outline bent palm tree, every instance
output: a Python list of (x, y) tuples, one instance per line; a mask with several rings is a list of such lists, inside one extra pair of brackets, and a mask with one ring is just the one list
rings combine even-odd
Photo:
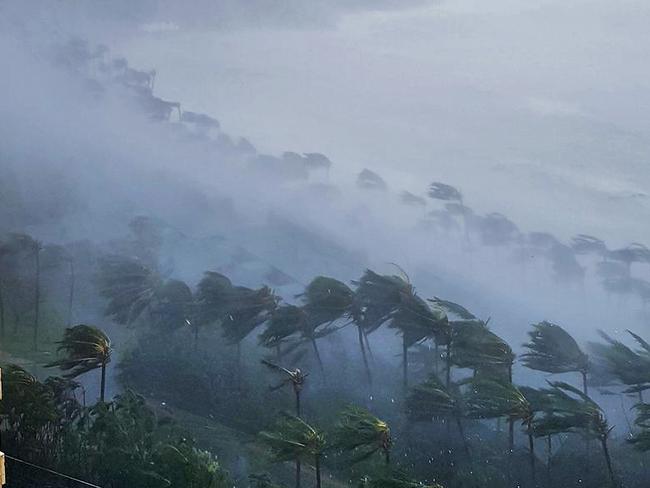
[(462, 418), (467, 414), (461, 390), (454, 384), (448, 389), (441, 383), (435, 375), (431, 375), (427, 381), (413, 387), (406, 399), (406, 409), (407, 417), (412, 421), (430, 421), (435, 418), (444, 418), (448, 422), (455, 421), (462, 441), (465, 454), (470, 455), (469, 448), (463, 425)]
[(357, 463), (367, 459), (377, 453), (383, 454), (386, 464), (390, 464), (390, 453), (392, 442), (389, 425), (365, 410), (357, 407), (349, 407), (340, 414), (340, 419), (336, 427), (335, 446), (345, 451), (358, 454), (354, 456), (352, 462)]
[[(478, 379), (470, 382), (470, 390), (467, 396), (468, 411), (470, 416), (476, 418), (493, 418), (506, 417), (511, 424), (520, 421), (525, 428), (529, 443), (529, 455), (533, 484), (536, 485), (533, 421), (534, 417), (534, 409), (522, 391), (510, 382)], [(509, 451), (511, 455), (514, 448), (512, 435), (509, 441)]]
[[(321, 474), (320, 463), (326, 444), (324, 434), (298, 417), (284, 414), (283, 418), (276, 424), (273, 430), (260, 432), (260, 440), (269, 447), (274, 461), (278, 462), (297, 461), (306, 462), (314, 466), (316, 474), (316, 488), (321, 488)], [(300, 487), (300, 480), (297, 475), (296, 487)]]
[(286, 385), (291, 384), (295, 396), (296, 416), (301, 418), (301, 393), (304, 387), (305, 380), (308, 374), (303, 373), (300, 369), (290, 370), (270, 362), (266, 360), (262, 360), (262, 363), (274, 371), (282, 374), (285, 378), (281, 383), (273, 387), (272, 390), (280, 389)]
[(57, 367), (66, 372), (64, 378), (74, 378), (94, 369), (101, 368), (100, 401), (104, 403), (106, 380), (106, 366), (110, 362), (112, 353), (111, 342), (107, 335), (97, 327), (81, 324), (65, 330), (62, 340), (58, 342), (59, 346), (58, 350), (66, 354), (64, 358), (47, 364), (46, 367)]
[(99, 285), (100, 294), (108, 300), (105, 315), (112, 317), (118, 324), (130, 325), (152, 306), (157, 292), (164, 282), (159, 274), (136, 259), (129, 258), (122, 256), (110, 256), (105, 258), (100, 262)]
[(588, 391), (587, 382), (587, 377), (589, 370), (589, 358), (581, 349), (573, 337), (560, 326), (549, 322), (544, 321), (533, 325), (533, 330), (529, 332), (530, 342), (523, 345), (529, 351), (521, 356), (524, 365), (531, 369), (556, 374), (556, 373), (579, 372), (582, 377), (583, 392), (586, 396)]
[(543, 433), (581, 433), (587, 438), (595, 438), (600, 442), (605, 459), (610, 482), (613, 487), (618, 485), (613, 469), (608, 446), (608, 438), (613, 427), (610, 427), (600, 406), (589, 397), (578, 389), (564, 382), (549, 382), (551, 389), (548, 394), (550, 409), (548, 413), (536, 422), (536, 429)]
[[(310, 341), (321, 366), (320, 355), (316, 342), (316, 338), (321, 338), (336, 331), (331, 325), (339, 319), (350, 316), (354, 298), (354, 294), (348, 286), (336, 279), (319, 276), (310, 282), (304, 293), (297, 296), (302, 299), (306, 320), (303, 325), (303, 337)], [(364, 349), (363, 348), (364, 364), (368, 367)], [(324, 373), (322, 367), (320, 373)]]
[(640, 402), (643, 402), (643, 391), (650, 389), (650, 345), (638, 335), (628, 331), (641, 347), (641, 351), (635, 351), (621, 342), (614, 339), (601, 331), (598, 332), (606, 342), (606, 344), (593, 343), (589, 345), (595, 355), (603, 361), (609, 373), (613, 375), (620, 382), (628, 387), (623, 393), (634, 393), (638, 394)]

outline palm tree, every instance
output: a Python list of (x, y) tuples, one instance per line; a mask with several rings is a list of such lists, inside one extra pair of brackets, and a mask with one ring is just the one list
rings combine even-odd
[(433, 418), (443, 418), (448, 422), (455, 421), (458, 430), (463, 443), (463, 447), (466, 455), (470, 456), (469, 447), (463, 426), (462, 419), (467, 414), (463, 396), (458, 386), (453, 383), (448, 390), (435, 375), (431, 375), (426, 381), (413, 387), (406, 399), (406, 411), (408, 419), (415, 422), (420, 421), (430, 422)]
[(463, 196), (460, 190), (450, 185), (439, 182), (434, 182), (430, 184), (428, 191), (428, 196), (432, 199), (450, 202), (446, 205), (455, 205), (462, 217), (466, 241), (469, 243), (469, 232), (467, 218), (470, 211), (464, 204), (463, 200)]
[[(507, 417), (511, 425), (520, 420), (525, 429), (529, 442), (529, 457), (533, 484), (536, 485), (534, 442), (533, 438), (534, 434), (533, 427), (534, 411), (532, 406), (522, 391), (510, 382), (481, 379), (475, 379), (470, 384), (470, 388), (467, 398), (468, 412), (471, 417), (483, 419), (492, 418)], [(512, 454), (514, 448), (512, 436), (509, 441), (509, 453)]]
[(89, 371), (101, 368), (100, 402), (105, 402), (106, 368), (111, 359), (112, 348), (110, 338), (101, 330), (94, 326), (81, 324), (65, 330), (62, 340), (58, 342), (59, 346), (58, 350), (66, 356), (45, 366), (48, 367), (58, 367), (62, 370), (68, 372), (63, 376), (68, 379), (77, 377)]
[(180, 280), (170, 279), (162, 284), (156, 293), (156, 299), (154, 304), (151, 309), (153, 325), (167, 331), (173, 331), (188, 325), (192, 325), (195, 320), (192, 320), (195, 307), (194, 297), (190, 288), (186, 283)]
[(608, 438), (613, 427), (610, 427), (600, 406), (580, 390), (564, 382), (549, 382), (551, 388), (548, 394), (548, 400), (550, 404), (550, 412), (536, 420), (536, 431), (547, 433), (567, 433), (578, 432), (589, 438), (595, 438), (600, 442), (605, 459), (610, 482), (613, 488), (618, 485), (613, 469), (608, 446)]
[[(331, 325), (339, 319), (350, 316), (354, 300), (354, 292), (345, 284), (332, 278), (322, 276), (318, 276), (311, 281), (303, 294), (296, 296), (303, 301), (303, 309), (306, 314), (306, 321), (303, 328), (303, 337), (310, 341), (321, 365), (320, 356), (316, 342), (316, 338), (321, 338), (336, 331)], [(365, 350), (362, 348), (364, 361), (367, 371), (369, 372)]]
[(416, 294), (414, 289), (409, 283), (408, 286), (400, 290), (400, 302), (391, 315), (390, 327), (399, 330), (402, 336), (403, 360), (403, 385), (406, 390), (408, 386), (408, 348), (427, 339), (432, 339), (438, 342), (443, 338), (448, 336), (448, 330), (449, 326), (446, 314), (440, 310), (429, 307), (427, 303)]
[(120, 324), (129, 325), (139, 318), (146, 310), (151, 310), (157, 292), (163, 284), (163, 280), (156, 270), (144, 265), (140, 260), (114, 255), (103, 258), (100, 263), (99, 284), (100, 294), (108, 300), (105, 314)]
[(359, 280), (353, 282), (356, 286), (351, 315), (358, 332), (358, 339), (369, 383), (373, 382), (367, 358), (366, 348), (363, 340), (367, 341), (368, 335), (378, 329), (383, 324), (388, 321), (391, 315), (400, 302), (400, 295), (399, 290), (406, 284), (397, 276), (380, 275), (371, 270), (367, 269)]
[[(265, 360), (261, 362), (274, 371), (282, 374), (286, 377), (281, 383), (271, 388), (272, 391), (279, 389), (288, 384), (291, 384), (295, 397), (295, 401), (296, 417), (301, 418), (301, 393), (304, 387), (305, 381), (308, 374), (303, 374), (301, 370), (297, 368), (292, 371)], [(301, 459), (297, 458), (296, 461), (296, 485), (300, 487), (301, 477)]]
[(390, 453), (392, 442), (389, 425), (365, 410), (358, 407), (349, 407), (340, 414), (340, 418), (336, 428), (335, 441), (335, 446), (342, 450), (353, 453), (358, 453), (353, 458), (352, 463), (357, 463), (367, 459), (378, 453), (382, 454), (386, 464), (390, 464)]
[(637, 416), (635, 420), (635, 423), (641, 430), (633, 435), (631, 439), (627, 440), (637, 449), (644, 452), (650, 451), (650, 404), (644, 403), (640, 403), (635, 406), (637, 412)]
[(523, 345), (530, 351), (522, 355), (522, 362), (529, 368), (554, 374), (572, 372), (579, 372), (582, 377), (583, 394), (588, 395), (587, 378), (589, 370), (589, 360), (587, 355), (582, 351), (573, 337), (560, 326), (549, 322), (544, 321), (532, 326), (533, 330), (529, 332), (530, 342)]
[(4, 244), (3, 253), (11, 255), (15, 257), (28, 257), (34, 260), (34, 297), (33, 306), (34, 314), (33, 325), (34, 329), (33, 336), (33, 350), (37, 351), (40, 313), (40, 300), (41, 289), (40, 276), (41, 272), (40, 259), (40, 255), (42, 248), (41, 243), (30, 236), (26, 234), (16, 234), (10, 234)]
[[(284, 304), (277, 307), (271, 314), (266, 327), (259, 337), (259, 342), (262, 346), (276, 350), (277, 359), (279, 360), (282, 352), (279, 348), (291, 338), (295, 338), (301, 334), (304, 329), (306, 320), (306, 314), (302, 308), (294, 305), (288, 305)], [(296, 339), (291, 347), (292, 349), (299, 346), (300, 342)], [(288, 352), (288, 349), (283, 352)]]
[(584, 234), (580, 234), (572, 238), (571, 246), (576, 254), (595, 254), (599, 256), (604, 256), (607, 252), (607, 248), (604, 241), (593, 236)]
[[(316, 488), (321, 488), (321, 458), (326, 447), (326, 443), (324, 434), (298, 417), (284, 414), (282, 419), (278, 421), (273, 430), (260, 432), (260, 440), (268, 446), (275, 462), (300, 461), (313, 464), (316, 474)], [(297, 475), (296, 488), (300, 487), (300, 479)]]
[(271, 388), (273, 391), (281, 388), (289, 384), (291, 385), (295, 396), (296, 417), (301, 417), (301, 393), (304, 387), (305, 381), (308, 374), (303, 373), (300, 369), (296, 368), (295, 370), (289, 370), (266, 360), (262, 360), (262, 364), (266, 365), (270, 369), (283, 375), (284, 379), (281, 383)]
[(75, 275), (74, 262), (73, 256), (63, 246), (55, 245), (45, 245), (43, 249), (41, 261), (41, 266), (42, 270), (60, 269), (62, 265), (66, 265), (68, 269), (67, 318), (67, 325), (69, 328), (72, 324), (72, 312), (74, 300)]
[(636, 351), (619, 341), (615, 340), (603, 332), (598, 332), (607, 344), (590, 343), (590, 347), (596, 356), (601, 359), (609, 373), (628, 388), (623, 392), (628, 394), (635, 393), (639, 395), (639, 401), (643, 403), (643, 391), (650, 389), (650, 345), (638, 335), (628, 331), (641, 347), (641, 351)]

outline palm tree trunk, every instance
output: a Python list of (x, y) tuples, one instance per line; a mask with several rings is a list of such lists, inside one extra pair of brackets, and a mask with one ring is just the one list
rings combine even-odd
[(514, 450), (514, 423), (513, 419), (509, 418), (508, 421), (508, 447), (509, 455), (511, 456)]
[(301, 417), (301, 404), (300, 391), (296, 389), (295, 392), (295, 401), (296, 415), (297, 417)]
[(581, 374), (582, 375), (583, 391), (584, 395), (588, 395), (587, 375), (587, 373), (586, 371), (582, 371)]
[(463, 448), (465, 453), (469, 460), (470, 453), (469, 446), (469, 445), (467, 440), (462, 422), (462, 421), (459, 415), (456, 415), (455, 419), (459, 433), (463, 443)]
[(301, 462), (298, 458), (296, 461), (296, 478), (295, 482), (296, 488), (300, 488), (301, 484)]
[(325, 379), (325, 372), (324, 367), (320, 353), (318, 348), (316, 342), (315, 338), (311, 338), (311, 341), (314, 352), (315, 355), (323, 378), (324, 381)]
[(316, 455), (315, 458), (316, 481), (316, 488), (321, 488), (321, 478), (320, 459), (320, 455)]
[(452, 368), (451, 359), (451, 345), (449, 341), (446, 346), (446, 388), (448, 389), (450, 388), (451, 380), (451, 366)]
[(237, 342), (236, 348), (237, 362), (237, 389), (240, 394), (242, 390), (242, 359), (241, 342)]
[(551, 483), (551, 472), (552, 450), (552, 440), (551, 435), (547, 435), (547, 465), (546, 469), (547, 475), (547, 482), (550, 487)]
[(408, 388), (408, 345), (406, 339), (406, 337), (403, 333), (403, 342), (402, 346), (403, 358), (403, 386), (405, 390)]
[(534, 441), (531, 427), (529, 425), (528, 429), (528, 433), (529, 453), (530, 458), (531, 476), (534, 487), (537, 487), (536, 472), (535, 462)]
[(434, 372), (436, 376), (437, 377), (438, 377), (439, 371), (439, 361), (440, 357), (439, 352), (439, 346), (437, 342), (438, 341), (434, 342), (434, 355), (435, 353), (434, 360)]
[(370, 346), (368, 335), (364, 329), (363, 334), (364, 338), (367, 352), (371, 361), (374, 361), (374, 358), (371, 347)]
[(2, 282), (0, 280), (0, 336), (3, 340), (5, 336), (5, 312), (3, 292), (2, 286)]
[(75, 286), (75, 273), (74, 264), (72, 260), (70, 260), (70, 270), (69, 268), (70, 276), (69, 292), (68, 303), (68, 327), (72, 327), (73, 318), (72, 313), (73, 315), (74, 292)]
[(387, 466), (390, 465), (391, 460), (390, 459), (390, 449), (384, 449), (385, 461), (385, 463)]
[(40, 309), (40, 247), (36, 249), (35, 258), (35, 295), (34, 310), (35, 314), (34, 323), (33, 346), (33, 350), (37, 352), (38, 344), (39, 313)]
[(617, 485), (615, 477), (613, 470), (610, 456), (607, 443), (607, 439), (604, 435), (601, 439), (601, 444), (606, 461), (608, 472), (609, 477), (612, 487), (616, 487)]
[(369, 365), (364, 342), (364, 336), (361, 327), (357, 327), (358, 331), (358, 338), (362, 356), (363, 362), (367, 377), (368, 383), (371, 387), (372, 383), (372, 377)]
[(101, 368), (101, 375), (100, 396), (100, 401), (103, 403), (105, 400), (106, 375), (106, 364), (107, 363), (103, 362)]

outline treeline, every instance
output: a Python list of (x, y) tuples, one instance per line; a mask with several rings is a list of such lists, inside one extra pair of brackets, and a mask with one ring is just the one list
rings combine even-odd
[[(94, 282), (106, 305), (104, 312), (113, 322), (140, 330), (138, 342), (122, 355), (122, 381), (171, 398), (183, 407), (230, 422), (243, 430), (263, 424), (258, 440), (267, 446), (274, 460), (296, 462), (296, 486), (305, 480), (304, 465), (312, 468), (318, 484), (322, 466), (342, 477), (354, 473), (370, 484), (410, 485), (412, 478), (454, 486), (471, 486), (483, 478), (495, 486), (549, 486), (567, 479), (568, 473), (557, 468), (563, 465), (564, 444), (583, 438), (586, 454), (598, 446), (602, 463), (591, 453), (569, 468), (577, 480), (605, 471), (608, 487), (628, 483), (643, 471), (643, 455), (619, 460), (626, 468), (617, 467), (611, 450), (625, 452), (628, 445), (639, 451), (650, 450), (650, 404), (644, 403), (643, 392), (650, 387), (650, 345), (631, 331), (635, 349), (602, 333), (603, 342), (589, 345), (589, 355), (561, 326), (547, 322), (534, 324), (520, 360), (525, 367), (552, 374), (575, 374), (575, 382), (551, 381), (542, 389), (513, 383), (513, 369), (517, 357), (512, 347), (471, 311), (456, 303), (436, 297), (421, 298), (406, 275), (382, 275), (369, 270), (349, 285), (330, 277), (316, 276), (292, 304), (286, 303), (267, 286), (255, 289), (234, 285), (226, 276), (209, 270), (195, 286), (162, 275), (155, 266), (160, 239), (142, 220), (131, 225), (137, 238), (130, 245), (141, 257), (97, 253)], [(208, 455), (158, 421), (143, 399), (129, 391), (105, 403), (105, 379), (113, 347), (106, 333), (91, 325), (67, 327), (59, 344), (60, 357), (45, 366), (61, 368), (65, 376), (41, 382), (19, 366), (5, 367), (3, 446), (8, 452), (112, 486), (160, 486), (220, 486), (226, 476)], [(61, 264), (60, 276), (73, 277), (75, 257), (59, 251), (59, 259), (43, 260), (47, 247), (26, 235), (12, 235), (3, 241), (3, 310), (18, 310), (17, 300), (37, 318), (42, 261)], [(623, 442), (611, 443), (612, 429), (604, 409), (590, 395), (594, 388), (605, 394), (635, 395), (636, 418)], [(268, 380), (250, 373), (260, 367), (280, 376), (280, 384), (270, 384), (275, 391), (288, 386), (296, 409), (273, 423), (272, 411), (255, 403), (256, 383), (268, 386)], [(401, 372), (382, 365), (371, 339), (386, 327), (400, 337)], [(85, 394), (74, 378), (96, 369), (101, 371), (100, 402), (85, 407)], [(338, 337), (356, 342), (357, 358), (346, 358), (349, 364), (328, 362), (322, 347), (329, 348)], [(420, 463), (426, 452), (412, 452), (424, 442), (434, 453), (448, 450), (450, 471), (428, 472)], [(188, 479), (172, 482), (165, 454), (181, 452)], [(397, 413), (378, 402), (374, 413), (371, 405), (343, 408), (346, 403), (362, 403), (365, 392), (391, 398)], [(518, 438), (526, 439), (527, 468), (516, 462)], [(334, 404), (325, 398), (335, 390), (339, 396), (340, 416), (328, 411)], [(439, 437), (424, 440), (410, 431), (416, 425)], [(5, 284), (22, 281), (29, 292), (21, 296)], [(198, 483), (189, 480), (207, 471), (215, 476)], [(506, 423), (506, 448), (501, 451), (501, 421)], [(260, 354), (242, 348), (244, 344), (258, 343)], [(483, 464), (491, 459), (497, 469), (486, 474)], [(216, 365), (213, 376), (203, 366), (206, 359)], [(61, 288), (73, 297), (73, 280)], [(153, 473), (142, 474), (143, 466), (157, 466)], [(305, 393), (313, 400), (304, 411)], [(133, 466), (116, 473), (110, 467)], [(212, 381), (209, 400), (205, 380)], [(32, 324), (35, 339), (39, 321)], [(340, 373), (358, 368), (359, 374)], [(148, 381), (154, 375), (163, 381)], [(173, 392), (179, 390), (185, 403)]]

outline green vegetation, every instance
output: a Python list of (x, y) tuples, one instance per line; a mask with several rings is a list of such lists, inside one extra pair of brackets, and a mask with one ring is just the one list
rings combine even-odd
[[(33, 352), (34, 331), (25, 318), (34, 316), (35, 263), (31, 252), (33, 239), (12, 237), (4, 247), (3, 265), (16, 288), (1, 285), (3, 307), (14, 315), (4, 322), (9, 352), (25, 365), (4, 364), (2, 447), (11, 455), (105, 486), (221, 488), (234, 485), (269, 486), (303, 485), (389, 487), (566, 486), (587, 481), (592, 486), (635, 486), (650, 447), (650, 404), (643, 403), (642, 392), (650, 386), (650, 345), (639, 335), (629, 332), (636, 349), (603, 334), (604, 343), (590, 344), (590, 359), (566, 330), (547, 321), (534, 325), (520, 361), (528, 368), (554, 374), (580, 373), (581, 388), (556, 380), (543, 389), (513, 383), (516, 354), (489, 324), (461, 305), (441, 298), (422, 299), (404, 272), (400, 276), (382, 275), (367, 269), (351, 287), (335, 279), (319, 275), (308, 284), (296, 303), (285, 303), (270, 287), (239, 287), (223, 274), (207, 271), (196, 286), (165, 276), (142, 258), (97, 253), (85, 264), (75, 258), (78, 290), (91, 287), (118, 342), (96, 325), (69, 325), (71, 288), (51, 290), (44, 284), (71, 276), (70, 250), (43, 246), (40, 321), (49, 335), (60, 334), (56, 343), (37, 338), (38, 353)], [(615, 433), (598, 398), (588, 396), (587, 385), (597, 375), (596, 392), (606, 383), (609, 392), (637, 395), (636, 418), (626, 438)], [(391, 331), (399, 337), (401, 372), (369, 348), (368, 336), (376, 335), (389, 342)], [(107, 376), (117, 371), (122, 392), (107, 399)], [(43, 367), (61, 369), (63, 376), (39, 380)], [(99, 402), (86, 405), (86, 387), (98, 392)], [(594, 440), (600, 445), (601, 460), (589, 453)], [(320, 371), (318, 381), (312, 381), (309, 371)], [(156, 248), (142, 249), (150, 260)], [(543, 440), (546, 454), (542, 460), (539, 442)], [(502, 420), (508, 424), (507, 434), (501, 431)], [(79, 306), (73, 315), (85, 315)]]

